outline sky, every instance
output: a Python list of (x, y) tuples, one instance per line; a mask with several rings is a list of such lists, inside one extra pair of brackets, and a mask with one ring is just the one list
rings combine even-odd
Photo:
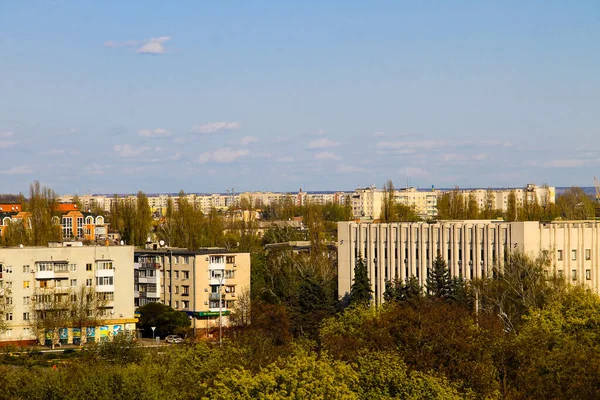
[(555, 186), (591, 186), (600, 169), (600, 7), (597, 0), (563, 1), (244, 1), (101, 1), (54, 1), (0, 2), (0, 193), (26, 192), (35, 179), (60, 194), (131, 193), (142, 190), (148, 193), (252, 191), (345, 190), (393, 181), (396, 187), (522, 187), (530, 182)]

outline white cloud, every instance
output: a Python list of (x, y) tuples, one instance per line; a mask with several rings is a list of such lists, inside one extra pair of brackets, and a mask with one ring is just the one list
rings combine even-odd
[(555, 160), (551, 161), (545, 163), (544, 166), (548, 167), (561, 168), (573, 168), (585, 166), (587, 164), (586, 160), (576, 159), (563, 159), (559, 160)]
[(15, 141), (5, 140), (0, 140), (0, 149), (3, 149), (11, 147), (15, 145), (16, 143)]
[(277, 162), (284, 163), (289, 163), (294, 161), (294, 158), (291, 156), (284, 156), (276, 159)]
[(241, 128), (241, 124), (238, 122), (215, 122), (202, 125), (196, 125), (192, 127), (191, 131), (194, 133), (209, 134), (214, 133), (218, 133), (228, 131), (237, 130)]
[(308, 147), (310, 149), (317, 149), (334, 147), (339, 146), (340, 143), (338, 142), (333, 141), (326, 138), (322, 138), (314, 141), (309, 142)]
[(506, 148), (514, 146), (513, 145), (510, 141), (492, 140), (484, 140), (479, 142), (480, 146), (493, 147), (502, 147)]
[(143, 129), (138, 132), (138, 135), (142, 137), (147, 137), (158, 138), (167, 137), (171, 136), (171, 132), (161, 128), (158, 128), (153, 130), (147, 129)]
[(320, 152), (316, 154), (314, 158), (318, 160), (339, 160), (342, 158), (341, 157), (332, 152), (328, 152), (324, 151), (326, 152)]
[(163, 44), (168, 41), (171, 40), (171, 36), (160, 36), (162, 37), (152, 38), (144, 43), (141, 47), (136, 50), (137, 53), (144, 54), (162, 54), (166, 53), (166, 51)]
[(102, 166), (94, 163), (85, 167), (84, 170), (87, 174), (92, 175), (104, 175), (104, 170), (107, 166)]
[(395, 142), (385, 141), (381, 141), (377, 143), (377, 148), (384, 149), (401, 149), (405, 148), (412, 149), (429, 150), (433, 149), (440, 148), (447, 146), (447, 141), (431, 140), (423, 140), (421, 141), (401, 141)]
[(14, 166), (16, 167), (7, 168), (9, 169), (0, 170), (0, 174), (5, 175), (13, 175), (30, 174), (33, 172), (31, 167), (29, 166)]
[(246, 149), (240, 149), (222, 148), (212, 152), (207, 152), (203, 153), (198, 157), (197, 161), (202, 164), (209, 162), (224, 163), (230, 163), (234, 161), (238, 158), (243, 157), (249, 155), (249, 151)]
[(473, 155), (471, 158), (474, 160), (478, 161), (482, 161), (493, 160), (494, 158), (495, 157), (491, 154), (487, 153), (480, 153)]
[(49, 149), (51, 150), (47, 150), (43, 152), (42, 153), (42, 154), (49, 155), (62, 155), (66, 152), (65, 151), (64, 149)]
[(104, 47), (112, 48), (123, 47), (137, 47), (136, 52), (140, 54), (164, 54), (167, 52), (163, 44), (172, 39), (170, 36), (162, 36), (140, 41), (136, 40), (130, 40), (122, 42), (117, 42), (109, 40), (104, 43)]
[(367, 170), (364, 168), (351, 165), (344, 164), (340, 164), (338, 168), (338, 172), (343, 173), (349, 173), (362, 172)]
[(126, 145), (114, 145), (113, 150), (118, 154), (123, 157), (129, 157), (138, 156), (153, 149), (147, 146), (133, 147), (129, 145), (125, 144)]
[(13, 137), (14, 135), (14, 133), (12, 132), (0, 132), (0, 137), (4, 138)]
[(244, 146), (248, 145), (252, 143), (255, 143), (259, 141), (259, 139), (253, 136), (246, 136), (238, 140), (233, 140), (229, 141), (229, 144), (234, 145), (239, 145)]

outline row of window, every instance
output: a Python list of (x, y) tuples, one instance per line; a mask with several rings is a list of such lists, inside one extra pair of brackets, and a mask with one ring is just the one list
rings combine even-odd
[[(185, 285), (186, 286), (181, 286), (181, 294), (184, 295), (190, 295), (189, 286)], [(180, 294), (180, 286), (173, 286), (174, 295), (175, 294)], [(168, 290), (168, 294), (171, 294), (171, 286), (167, 286)]]
[[(190, 272), (188, 271), (181, 271), (181, 279), (189, 279), (190, 275)], [(180, 271), (176, 270), (174, 270), (173, 273), (173, 279), (179, 279), (180, 277)], [(169, 273), (170, 275), (170, 270)]]
[(210, 270), (209, 273), (209, 278), (212, 279), (222, 279), (220, 278), (229, 279), (234, 279), (235, 277), (235, 270)]
[[(591, 260), (591, 249), (585, 249), (585, 254), (584, 252), (585, 260)], [(562, 262), (563, 258), (563, 250), (557, 250), (557, 260)], [(576, 261), (577, 259), (577, 250), (573, 249), (572, 251), (571, 249), (571, 260)]]

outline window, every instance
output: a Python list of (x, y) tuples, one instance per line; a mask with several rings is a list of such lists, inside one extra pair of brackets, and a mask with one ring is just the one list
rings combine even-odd
[(13, 303), (13, 298), (11, 297), (6, 297), (6, 305), (12, 305)]
[(23, 299), (23, 305), (29, 305), (30, 303), (30, 297), (28, 296), (24, 296)]
[(70, 286), (72, 287), (76, 287), (77, 285), (77, 279), (71, 279), (70, 282)]
[(574, 262), (577, 258), (577, 250), (572, 250), (572, 259)]
[(97, 277), (96, 280), (96, 285), (113, 285), (113, 277)]
[(226, 256), (226, 262), (227, 264), (231, 264), (235, 263), (235, 256)]
[(31, 328), (27, 327), (23, 329), (24, 334), (25, 336), (29, 336), (31, 333)]
[(26, 289), (30, 288), (30, 281), (23, 281), (23, 288)]
[(179, 286), (175, 286), (175, 294), (178, 294), (179, 292)]
[(53, 263), (49, 262), (40, 262), (39, 264), (38, 262), (36, 267), (38, 272), (53, 271)]
[(586, 279), (587, 280), (591, 280), (591, 271), (590, 269), (586, 269), (585, 275)]
[(112, 261), (97, 261), (97, 270), (110, 270), (114, 269)]
[(590, 249), (586, 249), (585, 252), (585, 259), (587, 260), (591, 260), (591, 251)]
[(5, 331), (5, 335), (8, 337), (12, 337), (12, 329), (8, 329)]
[(225, 278), (230, 279), (236, 278), (235, 277), (235, 271), (233, 270), (226, 270), (225, 273)]
[(189, 279), (189, 271), (182, 271), (182, 279)]
[(235, 286), (229, 285), (231, 286), (225, 286), (225, 293), (235, 293)]
[(577, 280), (577, 270), (573, 269), (572, 272), (571, 276), (572, 280), (575, 280), (573, 281)]
[(175, 277), (175, 279), (179, 279), (179, 271), (177, 270), (174, 271)]
[(23, 265), (23, 273), (29, 273), (30, 271), (30, 266), (28, 265)]
[(48, 281), (44, 280), (43, 280), (39, 282), (39, 287), (42, 288), (47, 288), (48, 286)]
[(92, 265), (91, 263), (87, 263), (86, 266), (86, 271), (92, 271)]
[(70, 271), (76, 271), (77, 269), (77, 264), (70, 264)]
[(12, 321), (13, 319), (13, 314), (14, 313), (10, 312), (5, 314), (7, 322), (8, 321)]
[(69, 270), (69, 265), (66, 263), (58, 263), (60, 264), (55, 264), (54, 267), (55, 272), (68, 272)]
[(189, 295), (189, 286), (182, 286), (182, 294), (185, 295)]
[(114, 292), (105, 292), (101, 293), (97, 293), (97, 300), (102, 301), (114, 301)]
[(558, 261), (562, 261), (563, 257), (563, 251), (561, 250), (557, 250), (557, 259)]
[(28, 312), (24, 312), (23, 315), (23, 321), (29, 321), (30, 319), (30, 313)]
[(86, 279), (86, 287), (91, 287), (92, 285), (92, 279), (88, 279), (90, 278)]
[(175, 301), (175, 307), (173, 308), (178, 309), (179, 309), (179, 301)]
[(185, 309), (189, 309), (189, 301), (182, 301), (182, 308)]

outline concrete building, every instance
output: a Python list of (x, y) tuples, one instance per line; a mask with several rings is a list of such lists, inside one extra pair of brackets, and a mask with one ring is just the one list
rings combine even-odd
[(33, 313), (40, 313), (45, 302), (50, 302), (58, 298), (67, 305), (83, 287), (99, 299), (98, 305), (99, 325), (89, 326), (83, 331), (72, 322), (67, 321), (58, 331), (62, 343), (75, 343), (106, 340), (120, 332), (135, 333), (135, 326), (133, 294), (133, 246), (82, 246), (81, 242), (66, 242), (52, 244), (48, 247), (0, 248), (0, 295), (4, 300), (7, 329), (0, 334), (0, 342), (15, 341), (30, 343), (44, 339), (44, 332), (35, 332), (30, 320), (34, 319)]
[(135, 251), (135, 305), (141, 306), (154, 301), (159, 301), (177, 310), (186, 312), (192, 319), (192, 327), (196, 329), (211, 328), (219, 325), (219, 311), (223, 317), (223, 326), (228, 324), (230, 315), (242, 295), (249, 294), (250, 288), (250, 253), (232, 253), (219, 249), (204, 249), (197, 251), (164, 247), (155, 245), (150, 249)]
[(551, 261), (551, 273), (587, 285), (600, 294), (600, 221), (515, 222), (488, 220), (472, 220), (468, 221), (441, 221), (436, 223), (416, 222), (382, 224), (372, 223), (338, 222), (338, 287), (340, 298), (349, 293), (353, 278), (353, 269), (358, 257), (364, 258), (368, 267), (375, 303), (382, 304), (386, 281), (403, 280), (415, 275), (421, 285), (425, 285), (427, 273), (439, 251), (445, 260), (452, 276), (461, 276), (467, 279), (488, 277), (497, 261), (503, 259), (505, 251), (519, 250), (534, 257), (546, 251)]

